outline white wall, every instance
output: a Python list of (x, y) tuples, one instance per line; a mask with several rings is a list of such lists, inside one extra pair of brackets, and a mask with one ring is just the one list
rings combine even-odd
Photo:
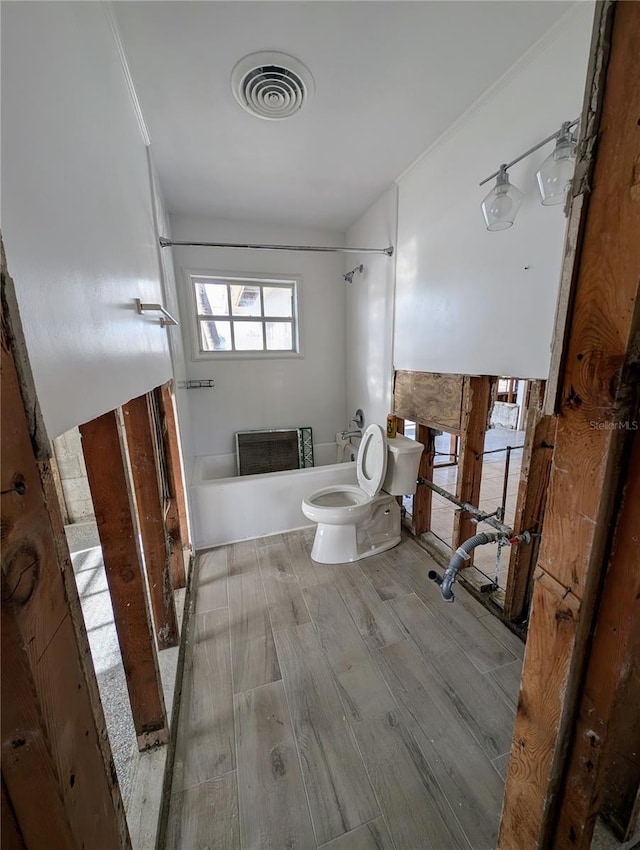
[(510, 170), (511, 181), (526, 194), (514, 227), (502, 232), (486, 232), (479, 205), (491, 185), (477, 186), (480, 180), (558, 128), (563, 120), (575, 119), (581, 112), (593, 13), (592, 3), (578, 3), (525, 59), (470, 110), (399, 182), (399, 224), (394, 364), (397, 369), (538, 377), (547, 376), (565, 227), (562, 207), (541, 207), (535, 184), (535, 171), (553, 148), (552, 143)]
[(2, 227), (9, 269), (14, 281), (36, 386), (50, 438), (60, 434), (166, 381), (172, 374), (166, 331), (160, 328), (156, 317), (139, 317), (134, 311), (133, 298), (156, 302), (162, 299), (145, 142), (140, 128), (105, 4), (92, 2), (62, 3), (2, 3)]
[[(345, 256), (345, 272), (362, 263), (364, 267), (364, 274), (356, 273), (352, 284), (346, 284), (347, 324), (346, 352), (347, 372), (347, 412), (350, 417), (358, 407), (363, 409), (367, 425), (373, 423), (385, 424), (387, 414), (392, 410), (392, 393), (393, 373), (392, 350), (395, 272), (395, 256), (391, 258), (384, 255), (349, 255)], [(377, 200), (349, 230), (346, 236), (346, 245), (362, 247), (385, 247), (396, 244), (397, 214), (397, 188), (395, 184)]]
[[(162, 285), (164, 307), (179, 321), (179, 325), (168, 327), (168, 336), (173, 374), (175, 381), (175, 395), (179, 435), (182, 452), (183, 472), (186, 481), (191, 481), (195, 460), (195, 451), (189, 393), (182, 386), (188, 378), (188, 364), (189, 350), (185, 344), (189, 338), (188, 327), (180, 319), (180, 307), (178, 297), (173, 251), (170, 247), (160, 248), (158, 243), (158, 254)], [(155, 215), (156, 237), (172, 238), (170, 222), (151, 155), (149, 161)]]
[[(194, 379), (215, 379), (215, 389), (188, 390), (196, 455), (230, 455), (235, 452), (234, 433), (239, 430), (311, 425), (315, 443), (334, 442), (336, 431), (346, 426), (345, 329), (345, 292), (343, 254), (303, 253), (175, 247), (174, 254), (183, 325), (192, 321), (190, 296), (184, 270), (302, 276), (301, 307), (303, 354), (302, 358), (187, 360), (188, 377)], [(172, 237), (177, 240), (275, 243), (319, 245), (343, 244), (343, 234), (264, 224), (241, 223), (186, 216), (171, 216)]]

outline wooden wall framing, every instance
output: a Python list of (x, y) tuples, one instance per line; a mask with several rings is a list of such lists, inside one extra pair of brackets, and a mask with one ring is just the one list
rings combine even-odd
[[(435, 431), (447, 431), (459, 446), (456, 496), (459, 500), (477, 505), (479, 499), (485, 435), (497, 379), (491, 376), (451, 375), (432, 373), (396, 371), (394, 387), (394, 409), (403, 430), (405, 418), (416, 422), (416, 440), (425, 446), (418, 476), (432, 481), (435, 464)], [(418, 536), (431, 530), (432, 491), (426, 486), (418, 486), (413, 501), (411, 532)], [(476, 532), (476, 527), (464, 511), (456, 511), (453, 532), (453, 550)], [(470, 557), (469, 566), (474, 561)]]
[[(456, 495), (459, 501), (477, 506), (479, 502), (483, 462), (484, 442), (490, 414), (492, 390), (496, 380), (489, 376), (465, 376), (463, 383)], [(452, 544), (454, 552), (463, 542), (477, 533), (477, 525), (472, 523), (470, 515), (466, 511), (459, 510), (455, 513)], [(466, 565), (470, 567), (473, 563), (473, 552)]]
[[(557, 417), (544, 414), (545, 381), (532, 381), (531, 386), (526, 431), (517, 501), (513, 527), (516, 535), (528, 531), (538, 535), (542, 532), (557, 422)], [(517, 544), (511, 547), (508, 578), (504, 606), (505, 617), (511, 621), (518, 621), (527, 617), (531, 601), (533, 576), (540, 546), (540, 538), (535, 536), (529, 544)]]
[(156, 444), (150, 400), (146, 394), (123, 404), (122, 410), (141, 539), (158, 649), (162, 650), (179, 644), (179, 632), (170, 567), (170, 555), (164, 519), (163, 500), (160, 483), (158, 450)]
[(189, 561), (192, 548), (191, 543), (178, 429), (178, 425), (172, 381), (157, 388), (155, 392), (160, 415), (162, 436), (162, 449), (164, 453), (169, 490), (169, 501), (166, 506), (165, 519), (169, 545), (172, 580), (174, 589), (185, 587), (186, 583), (185, 562)]
[(135, 500), (129, 477), (124, 428), (119, 411), (111, 411), (81, 426), (82, 443), (93, 502), (107, 580), (114, 612), (114, 619), (124, 667), (133, 720), (140, 751), (168, 742), (168, 726), (152, 623), (148, 605), (145, 575), (138, 539)]
[[(626, 521), (623, 494), (637, 437), (632, 424), (638, 422), (640, 310), (640, 52), (640, 3), (604, 3), (597, 6), (591, 62), (581, 126), (594, 134), (584, 142), (573, 190), (578, 192), (570, 213), (569, 235), (583, 233), (575, 255), (575, 269), (564, 277), (570, 290), (560, 299), (569, 306), (561, 357), (556, 359), (558, 420), (539, 564), (536, 574), (527, 645), (499, 838), (500, 850), (546, 847), (585, 850), (590, 846), (599, 790), (614, 720), (611, 691), (621, 686), (626, 647), (633, 647), (627, 616), (628, 597), (640, 570), (638, 550), (625, 536)], [(612, 628), (623, 628), (626, 637), (613, 658), (602, 656)], [(638, 522), (638, 502), (630, 503), (635, 527)], [(626, 550), (622, 563), (616, 563), (619, 549)], [(631, 662), (638, 665), (637, 651), (632, 649)], [(602, 694), (594, 692), (594, 679)]]
[[(2, 496), (2, 586), (3, 660), (3, 675), (11, 673), (11, 682), (2, 692), (2, 841), (63, 850), (78, 847), (130, 849), (130, 841), (73, 573), (48, 457), (49, 444), (37, 403), (12, 284), (8, 276), (2, 248), (1, 318), (2, 322), (2, 454), (0, 471)], [(38, 763), (39, 787), (33, 787), (34, 758)], [(30, 840), (43, 832), (48, 836), (42, 844)]]

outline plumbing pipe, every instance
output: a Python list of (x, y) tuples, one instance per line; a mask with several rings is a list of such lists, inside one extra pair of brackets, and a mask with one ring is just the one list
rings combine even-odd
[(422, 478), (418, 478), (417, 483), (428, 486), (429, 488), (468, 513), (479, 522), (484, 522), (502, 534), (508, 537), (512, 537), (514, 532), (512, 528), (493, 518), (493, 514), (488, 514), (470, 503), (462, 502), (450, 493), (439, 486), (429, 479)]
[(428, 576), (430, 579), (435, 581), (440, 585), (442, 595), (444, 600), (452, 603), (455, 598), (452, 588), (459, 571), (464, 565), (465, 561), (469, 560), (470, 554), (477, 546), (486, 544), (490, 542), (495, 542), (501, 537), (506, 536), (495, 532), (489, 533), (481, 532), (463, 542), (457, 550), (453, 554), (442, 578), (433, 570), (429, 571)]
[(443, 599), (448, 602), (453, 603), (455, 598), (452, 588), (459, 571), (464, 565), (465, 561), (469, 559), (471, 551), (480, 545), (485, 545), (491, 542), (503, 541), (511, 545), (519, 542), (530, 543), (533, 535), (526, 531), (521, 534), (509, 536), (505, 534), (493, 532), (489, 533), (482, 532), (464, 541), (452, 556), (443, 576), (442, 577), (434, 570), (429, 571), (428, 577), (440, 586)]

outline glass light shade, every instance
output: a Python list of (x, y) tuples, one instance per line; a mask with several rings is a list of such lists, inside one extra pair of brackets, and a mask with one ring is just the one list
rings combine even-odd
[(510, 183), (506, 170), (503, 166), (498, 175), (495, 186), (482, 202), (481, 207), (486, 226), (489, 231), (497, 231), (506, 229), (512, 226), (521, 204), (524, 194), (516, 187)]
[(575, 159), (575, 143), (568, 136), (560, 136), (553, 152), (545, 160), (536, 174), (542, 205), (555, 205), (564, 203), (574, 173)]

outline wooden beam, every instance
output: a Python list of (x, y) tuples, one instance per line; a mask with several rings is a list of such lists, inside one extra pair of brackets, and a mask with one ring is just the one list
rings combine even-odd
[(640, 539), (638, 532), (640, 517), (640, 440), (636, 435), (611, 555), (604, 585), (569, 759), (557, 828), (559, 839), (579, 850), (587, 850), (591, 845), (594, 823), (601, 806), (621, 840), (627, 840), (633, 830), (634, 807), (640, 781), (640, 726), (638, 713), (640, 704)]
[(134, 489), (138, 520), (158, 648), (162, 650), (178, 644), (180, 638), (169, 564), (169, 555), (163, 515), (163, 502), (160, 487), (152, 420), (147, 395), (142, 395), (123, 405), (122, 410)]
[[(589, 203), (581, 202), (584, 238), (578, 255), (566, 340), (561, 360), (558, 423), (540, 557), (540, 571), (557, 589), (552, 598), (539, 582), (535, 589), (499, 839), (500, 850), (520, 850), (524, 847), (576, 848), (571, 830), (559, 832), (555, 829), (571, 734), (576, 721), (590, 638), (597, 621), (594, 614), (610, 549), (611, 533), (626, 474), (625, 460), (633, 435), (624, 425), (638, 418), (637, 342), (640, 331), (639, 283), (640, 257), (640, 175), (639, 171), (640, 59), (640, 3), (604, 4), (597, 6), (595, 26), (596, 37), (587, 84), (582, 126), (594, 128), (591, 116), (602, 108)], [(564, 781), (571, 783), (573, 765)]]
[(168, 728), (154, 637), (148, 608), (145, 581), (135, 519), (135, 508), (127, 471), (123, 429), (116, 410), (80, 426), (85, 460), (117, 630), (139, 749), (145, 749), (168, 742)]
[[(489, 376), (465, 376), (463, 394), (460, 441), (456, 494), (458, 500), (470, 503), (477, 507), (479, 500), (483, 460), (484, 442), (490, 411), (493, 379)], [(462, 511), (455, 511), (452, 547), (454, 551), (467, 539), (477, 533), (477, 526), (471, 522), (471, 517)], [(466, 564), (471, 567), (473, 561), (472, 557)]]
[[(542, 528), (550, 473), (554, 439), (557, 421), (555, 416), (544, 416), (544, 381), (533, 381), (527, 416), (526, 433), (513, 529), (518, 534), (528, 531), (539, 534)], [(511, 549), (504, 609), (505, 617), (509, 620), (519, 620), (527, 616), (532, 594), (532, 580), (540, 546), (540, 538), (535, 536), (529, 544), (513, 545)]]
[[(24, 840), (29, 847), (46, 847), (52, 850), (65, 850), (77, 847), (64, 805), (61, 781), (51, 754), (47, 734), (42, 721), (42, 713), (31, 674), (29, 662), (11, 600), (11, 594), (3, 573), (2, 577), (1, 658), (2, 711), (1, 715), (2, 735), (2, 775), (13, 810)], [(33, 792), (37, 789), (38, 809), (34, 811)]]
[[(14, 619), (6, 624), (19, 633), (19, 644), (24, 648), (19, 675), (17, 664), (9, 660), (7, 669), (15, 671), (17, 680), (2, 691), (2, 717), (15, 717), (15, 711), (27, 708), (16, 704), (26, 692), (26, 664), (32, 684), (30, 714), (40, 705), (40, 720), (51, 758), (51, 783), (57, 775), (61, 801), (72, 835), (71, 846), (131, 848), (130, 841), (73, 573), (48, 458), (50, 446), (41, 417), (23, 337), (13, 284), (7, 273), (3, 250), (0, 244), (2, 272), (1, 293), (2, 346), (0, 415), (2, 432), (0, 470), (2, 541), (2, 573), (7, 591), (3, 595), (3, 605), (10, 600)], [(26, 837), (35, 826), (30, 821), (36, 817), (45, 822), (48, 815), (42, 803), (49, 791), (29, 785), (28, 791), (18, 790), (18, 773), (33, 754), (24, 753), (21, 764), (16, 763), (9, 782), (13, 796), (5, 801), (3, 813), (21, 814), (16, 826)], [(40, 761), (45, 758), (44, 737), (40, 736), (38, 743)], [(17, 651), (18, 638), (7, 638), (7, 649)], [(26, 788), (30, 777), (20, 776), (20, 789)], [(30, 810), (29, 822), (23, 823), (23, 812)], [(7, 833), (15, 839), (15, 831), (9, 823)], [(33, 729), (34, 743), (39, 730)]]
[(620, 685), (610, 724), (612, 731), (612, 741), (608, 746), (606, 771), (602, 789), (600, 814), (607, 822), (620, 841), (627, 842), (637, 833), (640, 817), (640, 732), (638, 724), (638, 706), (640, 706), (640, 671), (639, 666), (640, 648), (636, 639), (635, 646), (628, 655), (629, 668), (628, 679)]
[(558, 706), (550, 702), (548, 694), (556, 692), (558, 683), (566, 681), (569, 672), (571, 651), (580, 602), (571, 592), (542, 570), (537, 569), (534, 578), (533, 598), (525, 654), (525, 667), (520, 686), (517, 717), (509, 764), (498, 847), (502, 850), (518, 850), (556, 847), (545, 839), (539, 842), (538, 835), (540, 824), (532, 814), (532, 798), (537, 795), (541, 781), (540, 762), (544, 762), (551, 749), (549, 730), (554, 730), (559, 723)]
[(163, 450), (164, 450), (170, 496), (166, 517), (166, 525), (170, 540), (172, 577), (175, 588), (184, 587), (186, 583), (184, 559), (184, 550), (191, 550), (191, 546), (181, 451), (174, 397), (170, 382), (156, 389), (156, 394), (161, 422)]
[(459, 434), (461, 426), (461, 415), (464, 377), (460, 375), (404, 371), (397, 371), (395, 375), (394, 390), (394, 412), (400, 417), (425, 424), (438, 430), (443, 430)]
[(55, 491), (59, 502), (62, 518), (65, 525), (69, 523), (69, 515), (63, 488), (56, 455), (55, 452), (55, 447), (52, 441), (51, 446), (51, 453), (49, 459)]
[[(418, 484), (413, 501), (412, 530), (414, 535), (418, 536), (431, 530), (432, 490), (427, 486)], [(423, 444), (425, 448), (421, 456), (418, 477), (433, 480), (434, 457), (435, 447), (435, 439), (433, 430), (426, 426), (417, 423), (416, 430), (416, 440)]]

